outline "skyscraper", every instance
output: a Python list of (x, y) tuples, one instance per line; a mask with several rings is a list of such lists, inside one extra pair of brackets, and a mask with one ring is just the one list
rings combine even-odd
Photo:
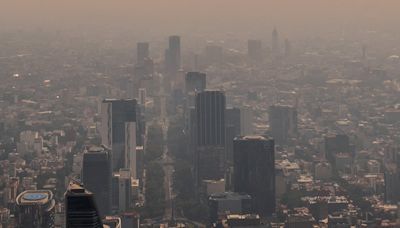
[(277, 145), (286, 145), (289, 141), (290, 138), (295, 138), (297, 135), (297, 111), (295, 107), (289, 106), (278, 105), (274, 105), (269, 107), (269, 121), (271, 133)]
[(274, 57), (278, 56), (280, 54), (279, 41), (279, 34), (276, 27), (275, 26), (272, 32), (272, 53)]
[(112, 176), (111, 165), (111, 160), (110, 151), (105, 148), (92, 146), (85, 151), (83, 156), (82, 177), (82, 181), (85, 186), (85, 188), (92, 192), (96, 197), (95, 199), (100, 215), (104, 216), (110, 213), (111, 205), (111, 180)]
[(102, 144), (109, 148), (111, 148), (112, 152), (112, 171), (118, 171), (122, 168), (126, 168), (126, 158), (130, 152), (126, 149), (127, 143), (131, 145), (135, 144), (135, 146), (131, 146), (132, 149), (136, 147), (136, 142), (128, 142), (127, 140), (133, 139), (133, 137), (127, 137), (125, 132), (129, 131), (136, 136), (136, 132), (131, 132), (137, 129), (132, 125), (136, 125), (136, 109), (137, 103), (135, 99), (105, 99), (102, 103), (101, 111), (102, 119)]
[(241, 110), (238, 108), (227, 108), (226, 111), (226, 157), (227, 161), (232, 162), (233, 160), (233, 142), (234, 138), (241, 135)]
[(248, 57), (252, 60), (256, 61), (260, 61), (262, 58), (262, 44), (261, 40), (248, 40)]
[(290, 57), (292, 51), (292, 47), (291, 42), (287, 39), (285, 39), (285, 57)]
[(166, 72), (171, 75), (175, 75), (177, 73), (181, 66), (181, 47), (180, 36), (173, 35), (175, 36), (169, 36), (169, 46), (165, 53), (166, 68)]
[(55, 205), (55, 201), (53, 198), (53, 193), (48, 190), (29, 190), (23, 192), (19, 195), (16, 200), (17, 207), (16, 216), (16, 228), (24, 228), (28, 227), (35, 228), (54, 228)]
[(195, 105), (197, 118), (198, 146), (225, 146), (225, 121), (226, 101), (224, 93), (221, 91), (212, 91), (208, 90), (197, 94), (196, 99)]
[(205, 73), (195, 72), (188, 72), (185, 76), (185, 88), (186, 94), (188, 94), (196, 92), (203, 92), (206, 88), (206, 75)]
[(195, 123), (196, 137), (195, 165), (196, 178), (198, 184), (203, 180), (210, 179), (218, 180), (224, 177), (225, 153), (225, 117), (226, 101), (224, 93), (221, 91), (204, 91), (196, 95), (195, 110), (196, 119)]
[(143, 67), (145, 60), (149, 58), (149, 43), (145, 42), (138, 42), (137, 45), (137, 64)]
[(85, 227), (98, 228), (103, 228), (102, 221), (97, 209), (93, 194), (85, 189), (83, 186), (75, 183), (71, 183), (68, 188), (65, 194), (65, 210), (66, 228), (81, 228)]
[(118, 205), (119, 211), (124, 212), (128, 210), (131, 206), (132, 205), (131, 190), (132, 183), (131, 176), (129, 169), (122, 169), (119, 171), (118, 180)]
[(253, 199), (255, 212), (263, 216), (271, 215), (275, 210), (275, 171), (274, 140), (272, 139), (261, 136), (243, 136), (235, 138), (234, 143), (234, 191), (249, 194)]
[(329, 134), (324, 137), (324, 151), (326, 159), (332, 163), (334, 166), (335, 164), (335, 156), (340, 153), (345, 154), (352, 154), (354, 148), (350, 143), (350, 139), (348, 138), (350, 137), (345, 134)]

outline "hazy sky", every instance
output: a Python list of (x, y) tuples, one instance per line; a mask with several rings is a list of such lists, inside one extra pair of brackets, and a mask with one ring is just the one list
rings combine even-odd
[(20, 28), (75, 28), (92, 29), (105, 27), (110, 28), (129, 28), (141, 30), (151, 28), (152, 31), (191, 31), (202, 30), (234, 32), (242, 31), (247, 32), (256, 32), (260, 30), (268, 30), (275, 25), (285, 30), (298, 32), (314, 30), (318, 31), (350, 27), (354, 26), (371, 29), (383, 28), (397, 30), (400, 17), (398, 11), (400, 7), (400, 0), (0, 0), (0, 26), (7, 29)]

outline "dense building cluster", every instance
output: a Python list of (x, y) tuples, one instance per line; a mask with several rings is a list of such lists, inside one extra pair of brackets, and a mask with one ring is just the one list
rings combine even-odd
[[(264, 39), (237, 40), (228, 38), (225, 42), (206, 41), (201, 47), (183, 36), (171, 35), (163, 45), (143, 42), (134, 43), (114, 47), (97, 40), (74, 40), (73, 36), (57, 34), (36, 34), (25, 43), (15, 38), (30, 36), (22, 32), (0, 38), (0, 227), (64, 227), (68, 228), (97, 227), (123, 228), (144, 227), (282, 227), (290, 228), (400, 227), (400, 89), (399, 82), (400, 59), (391, 48), (373, 49), (366, 44), (358, 45), (338, 39), (294, 42), (282, 38), (275, 27), (267, 43)], [(375, 39), (391, 42), (378, 34), (370, 34)]]

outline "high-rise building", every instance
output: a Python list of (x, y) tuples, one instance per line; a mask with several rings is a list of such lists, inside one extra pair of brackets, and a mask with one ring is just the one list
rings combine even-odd
[(55, 201), (53, 198), (53, 193), (48, 190), (30, 190), (22, 192), (17, 198), (16, 201), (17, 208), (16, 215), (16, 228), (24, 228), (28, 227), (35, 228), (51, 228), (55, 227), (54, 223), (55, 215)]
[(292, 51), (292, 47), (291, 42), (287, 39), (285, 39), (285, 57), (290, 57)]
[(93, 193), (89, 192), (81, 185), (75, 183), (71, 183), (68, 188), (65, 194), (65, 212), (66, 228), (81, 228), (85, 227), (98, 228), (103, 228), (103, 227), (100, 215), (98, 212)]
[(290, 142), (289, 139), (297, 137), (297, 111), (295, 107), (289, 106), (278, 105), (274, 105), (269, 107), (269, 122), (270, 126), (271, 134), (275, 141), (279, 145), (285, 145)]
[(241, 135), (241, 110), (238, 108), (227, 108), (226, 111), (226, 157), (227, 161), (232, 162), (233, 156), (233, 142), (234, 138)]
[(145, 42), (138, 42), (137, 45), (137, 61), (138, 65), (139, 65), (143, 66), (145, 61), (145, 60), (149, 58), (149, 43)]
[(242, 107), (240, 110), (240, 120), (241, 128), (240, 126), (241, 134), (242, 135), (252, 135), (254, 131), (253, 123), (254, 113), (253, 115), (253, 110), (249, 106), (247, 107)]
[(112, 176), (111, 163), (111, 155), (109, 150), (103, 147), (98, 147), (92, 146), (87, 149), (83, 154), (82, 177), (82, 181), (86, 189), (90, 191), (96, 196), (95, 199), (100, 215), (104, 216), (110, 214), (111, 204), (111, 180)]
[(272, 52), (273, 56), (278, 56), (280, 51), (279, 44), (279, 34), (276, 27), (274, 27), (272, 34)]
[(261, 40), (248, 40), (248, 56), (251, 60), (258, 61), (262, 60), (262, 44)]
[(335, 164), (335, 155), (340, 154), (349, 154), (351, 153), (353, 148), (352, 147), (348, 136), (344, 134), (329, 134), (324, 137), (324, 150), (326, 158), (333, 164)]
[(118, 185), (119, 195), (118, 193), (119, 199), (119, 211), (124, 212), (128, 210), (131, 206), (132, 203), (131, 198), (131, 190), (132, 182), (130, 173), (129, 169), (121, 169), (119, 173), (119, 178)]
[[(126, 159), (131, 151), (127, 151), (127, 144), (132, 145), (130, 148), (136, 148), (136, 128), (136, 120), (137, 112), (136, 114), (137, 103), (135, 99), (105, 99), (102, 103), (101, 111), (102, 115), (102, 144), (109, 148), (111, 148), (112, 152), (112, 167), (113, 171), (118, 171), (122, 168), (126, 168)], [(127, 131), (129, 131), (131, 136), (135, 134), (135, 137), (131, 137), (127, 137)], [(128, 141), (135, 139), (135, 141)]]
[(225, 122), (226, 100), (224, 93), (221, 91), (213, 91), (209, 90), (197, 94), (196, 99), (195, 105), (197, 120), (197, 146), (225, 146)]
[(137, 182), (135, 179), (131, 178), (131, 174), (129, 169), (120, 169), (119, 173), (118, 171), (113, 173), (112, 182), (112, 193), (113, 191), (112, 200), (112, 208), (114, 212), (117, 212), (122, 213), (128, 211), (128, 209), (132, 208), (134, 202), (133, 195), (133, 186)]
[(260, 136), (243, 136), (235, 138), (234, 143), (234, 191), (248, 194), (254, 199), (253, 204), (255, 212), (263, 216), (271, 215), (275, 210), (275, 166), (274, 145), (274, 141), (273, 139)]
[(221, 91), (204, 91), (196, 95), (195, 110), (195, 125), (192, 129), (196, 131), (194, 135), (196, 136), (195, 165), (194, 164), (197, 183), (201, 183), (202, 180), (209, 179), (218, 180), (224, 177), (225, 153), (225, 119), (226, 101), (224, 93)]
[(165, 53), (166, 69), (167, 73), (171, 75), (175, 75), (177, 73), (181, 66), (181, 45), (180, 36), (170, 36), (169, 39), (169, 46)]
[(228, 214), (236, 213), (237, 214), (247, 214), (252, 212), (252, 199), (250, 195), (231, 192), (225, 192), (223, 193), (212, 194), (208, 199), (209, 203), (210, 219), (210, 224), (217, 222), (218, 218), (224, 217)]
[(206, 75), (205, 73), (195, 72), (188, 72), (185, 77), (185, 88), (186, 94), (188, 94), (198, 92), (203, 92), (206, 88)]

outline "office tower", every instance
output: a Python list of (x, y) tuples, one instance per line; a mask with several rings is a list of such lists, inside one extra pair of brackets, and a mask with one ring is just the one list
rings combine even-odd
[(198, 146), (225, 146), (225, 119), (226, 101), (224, 93), (221, 91), (203, 91), (205, 92), (198, 93), (196, 97), (196, 101), (195, 105), (197, 118)]
[(285, 57), (289, 57), (290, 56), (292, 51), (292, 47), (291, 42), (287, 39), (285, 39)]
[(352, 146), (350, 145), (350, 141), (348, 136), (344, 134), (330, 134), (324, 137), (324, 150), (326, 158), (333, 164), (335, 163), (335, 155), (340, 154), (350, 154), (352, 151)]
[(111, 205), (111, 179), (112, 175), (111, 166), (111, 157), (110, 152), (107, 148), (91, 146), (85, 151), (83, 155), (82, 176), (82, 181), (85, 186), (85, 188), (91, 192), (95, 195), (95, 201), (101, 216), (104, 216), (110, 213)]
[(177, 73), (181, 66), (181, 50), (180, 37), (178, 36), (170, 36), (169, 39), (169, 47), (166, 51), (165, 55), (166, 65), (166, 69), (167, 73), (171, 75), (175, 75)]
[(223, 192), (225, 193), (212, 194), (208, 199), (209, 210), (210, 216), (210, 224), (217, 222), (219, 218), (225, 217), (228, 214), (247, 214), (252, 212), (252, 199), (250, 195), (231, 192)]
[(198, 92), (203, 92), (206, 88), (206, 75), (205, 73), (195, 72), (188, 72), (185, 76), (185, 89), (186, 95)]
[[(112, 152), (112, 167), (113, 171), (117, 171), (122, 168), (126, 168), (126, 161), (127, 153), (129, 153), (126, 148), (127, 143), (131, 145), (136, 144), (136, 142), (126, 142), (127, 139), (133, 139), (133, 137), (127, 137), (126, 134), (127, 130), (136, 131), (136, 129), (132, 127), (136, 122), (136, 115), (137, 117), (136, 109), (137, 107), (135, 99), (105, 99), (102, 103), (101, 111), (102, 119), (102, 144), (109, 148), (111, 148)], [(131, 133), (136, 135), (136, 132), (131, 132)]]
[(113, 191), (112, 200), (112, 207), (113, 211), (120, 212), (125, 212), (132, 207), (133, 203), (132, 198), (132, 185), (134, 184), (134, 180), (131, 176), (130, 171), (129, 169), (122, 169), (118, 172), (113, 173), (112, 182), (112, 193)]
[(232, 162), (233, 160), (233, 142), (234, 138), (241, 135), (241, 110), (238, 108), (227, 108), (226, 111), (226, 157), (227, 161)]
[(241, 128), (240, 126), (241, 134), (242, 135), (252, 135), (254, 131), (253, 122), (254, 115), (251, 107), (247, 106), (248, 107), (242, 107), (240, 110), (240, 120)]
[(55, 209), (55, 201), (53, 198), (53, 193), (48, 190), (29, 190), (25, 191), (18, 195), (16, 202), (17, 207), (16, 210), (16, 228), (24, 228), (28, 227), (35, 228), (51, 228), (55, 227), (54, 223)]
[(118, 189), (119, 193), (118, 196), (119, 200), (118, 207), (120, 212), (124, 212), (131, 208), (132, 203), (131, 196), (131, 189), (132, 183), (130, 171), (129, 169), (122, 169), (119, 171), (118, 182)]
[(144, 106), (145, 105), (137, 105), (136, 108), (136, 145), (139, 146), (143, 146), (145, 133), (146, 133), (146, 110)]
[(188, 133), (189, 133), (188, 138), (189, 136), (189, 141), (187, 145), (188, 149), (187, 148), (188, 153), (188, 157), (193, 158), (194, 158), (195, 152), (197, 148), (197, 135), (196, 110), (194, 107), (190, 107), (187, 111), (187, 115), (185, 127)]
[(281, 145), (285, 145), (289, 143), (291, 138), (295, 138), (297, 135), (297, 111), (295, 107), (289, 106), (278, 105), (274, 105), (269, 107), (269, 121), (271, 133), (274, 139), (276, 144)]
[(221, 91), (204, 91), (196, 95), (195, 110), (196, 120), (195, 122), (196, 140), (195, 164), (196, 180), (198, 184), (203, 180), (208, 179), (218, 180), (224, 177), (225, 147), (225, 117), (226, 101), (224, 93)]
[(253, 199), (253, 204), (255, 212), (263, 216), (270, 216), (275, 210), (275, 170), (274, 147), (274, 141), (273, 139), (260, 136), (243, 136), (235, 138), (234, 143), (234, 191), (249, 194)]
[(142, 66), (143, 65), (144, 65), (145, 60), (149, 58), (149, 43), (145, 42), (138, 42), (137, 45), (137, 64)]
[(278, 56), (280, 51), (279, 44), (279, 35), (277, 30), (275, 26), (272, 33), (272, 53), (274, 57)]
[(85, 227), (98, 228), (103, 228), (102, 221), (97, 209), (93, 193), (86, 190), (83, 186), (76, 183), (70, 183), (70, 184), (65, 195), (65, 212), (66, 228), (81, 228)]
[(137, 127), (135, 122), (126, 122), (125, 127), (125, 134), (126, 138), (125, 143), (125, 165), (124, 167), (130, 171), (130, 175), (134, 178), (136, 179), (137, 175), (137, 165), (136, 142), (137, 138), (136, 135), (136, 131)]
[(262, 44), (261, 40), (248, 40), (248, 56), (251, 60), (256, 61), (261, 61), (262, 59)]
[(235, 136), (237, 136), (241, 135), (241, 110), (238, 108), (233, 107), (231, 108), (227, 108), (226, 111), (226, 124), (227, 126), (230, 125), (234, 127), (235, 129), (235, 133), (234, 131)]

